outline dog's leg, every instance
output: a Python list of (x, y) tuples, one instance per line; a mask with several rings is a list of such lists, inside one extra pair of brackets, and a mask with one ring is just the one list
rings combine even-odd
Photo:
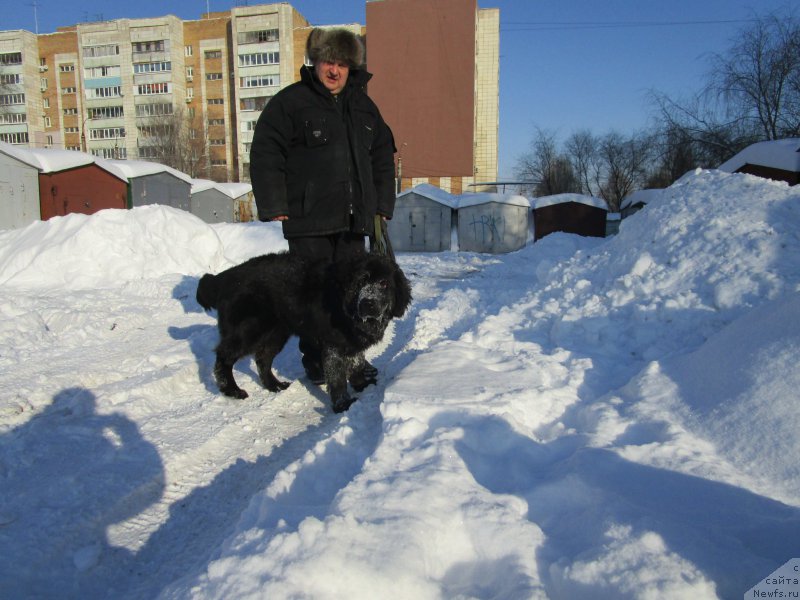
[(255, 359), (259, 375), (263, 386), (270, 391), (277, 392), (284, 390), (289, 387), (290, 382), (282, 381), (275, 376), (272, 370), (272, 363), (275, 357), (282, 349), (290, 336), (282, 332), (272, 331), (265, 335), (255, 354)]
[(330, 397), (334, 412), (339, 413), (347, 410), (356, 399), (349, 394), (347, 387), (347, 358), (342, 355), (336, 350), (332, 348), (325, 348), (323, 351), (323, 367)]
[(355, 390), (360, 392), (369, 385), (377, 383), (378, 370), (368, 362), (366, 360), (363, 353), (360, 353), (352, 359), (353, 363), (352, 373), (349, 379), (350, 383)]
[(221, 342), (216, 351), (216, 361), (214, 369), (214, 375), (220, 392), (227, 396), (240, 399), (248, 398), (248, 393), (244, 390), (238, 387), (233, 376), (233, 367), (235, 363), (240, 357), (229, 345)]

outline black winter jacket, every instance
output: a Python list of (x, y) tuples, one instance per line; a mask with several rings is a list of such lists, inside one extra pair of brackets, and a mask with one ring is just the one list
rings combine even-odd
[(313, 236), (348, 231), (370, 235), (374, 230), (374, 216), (378, 214), (392, 218), (395, 198), (394, 167), (393, 156), (395, 149), (392, 133), (383, 120), (377, 107), (363, 90), (371, 75), (364, 70), (351, 70), (345, 88), (335, 97), (318, 81), (311, 67), (302, 67), (301, 80), (283, 89), (270, 100), (260, 115), (255, 131), (250, 154), (250, 175), (260, 220), (265, 221), (285, 214), (289, 219), (283, 222), (284, 237)]

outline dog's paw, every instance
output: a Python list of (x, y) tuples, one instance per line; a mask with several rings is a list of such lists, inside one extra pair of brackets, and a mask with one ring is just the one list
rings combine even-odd
[(347, 392), (345, 393), (337, 397), (331, 397), (332, 405), (333, 409), (335, 413), (341, 413), (348, 410), (351, 405), (358, 399), (352, 396)]
[(365, 373), (359, 373), (352, 376), (349, 381), (354, 390), (358, 392), (363, 391), (366, 387), (370, 385), (377, 384), (377, 372), (374, 376), (369, 376)]
[(246, 391), (242, 389), (237, 387), (227, 388), (221, 390), (224, 395), (232, 398), (239, 399), (244, 399), (250, 396)]
[(291, 384), (291, 382), (279, 380), (275, 377), (273, 381), (265, 385), (265, 388), (270, 391), (276, 393), (284, 390), (288, 388)]

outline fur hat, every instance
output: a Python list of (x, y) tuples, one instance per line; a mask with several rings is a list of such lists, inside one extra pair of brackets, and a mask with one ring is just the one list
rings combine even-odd
[(314, 28), (309, 35), (306, 46), (306, 52), (309, 59), (313, 64), (322, 61), (342, 61), (348, 64), (350, 68), (358, 68), (363, 66), (365, 51), (364, 46), (360, 38), (348, 30), (341, 28), (326, 29), (320, 28)]

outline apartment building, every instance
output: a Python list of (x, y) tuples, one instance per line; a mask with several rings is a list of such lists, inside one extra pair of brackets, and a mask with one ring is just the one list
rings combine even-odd
[[(37, 35), (21, 30), (0, 32), (0, 140), (16, 144), (82, 150), (104, 158), (153, 160), (166, 163), (192, 176), (224, 181), (247, 181), (249, 170), (249, 153), (255, 125), (263, 107), (278, 90), (297, 80), (311, 24), (287, 2), (238, 7), (185, 21), (173, 16), (82, 23), (60, 28), (54, 33)], [(368, 92), (376, 98), (397, 139), (404, 188), (424, 180), (456, 193), (476, 179), (494, 179), (497, 168), (498, 10), (478, 10), (474, 0), (374, 0), (367, 3), (367, 29), (358, 24), (344, 25), (367, 40), (369, 68), (377, 73)], [(424, 56), (434, 72), (457, 69), (459, 80), (447, 88), (435, 85), (435, 96), (409, 93), (420, 85), (415, 56)], [(445, 35), (447, 52), (441, 52), (443, 40), (434, 24), (444, 11), (451, 11), (449, 18), (460, 23), (456, 35)], [(413, 53), (406, 47), (403, 61), (397, 60), (397, 37), (412, 39)], [(440, 152), (456, 161), (431, 160), (433, 152)], [(442, 119), (454, 115), (452, 108), (458, 98), (459, 119)], [(374, 5), (381, 5), (385, 16), (375, 19)], [(431, 86), (435, 78), (421, 80)]]

